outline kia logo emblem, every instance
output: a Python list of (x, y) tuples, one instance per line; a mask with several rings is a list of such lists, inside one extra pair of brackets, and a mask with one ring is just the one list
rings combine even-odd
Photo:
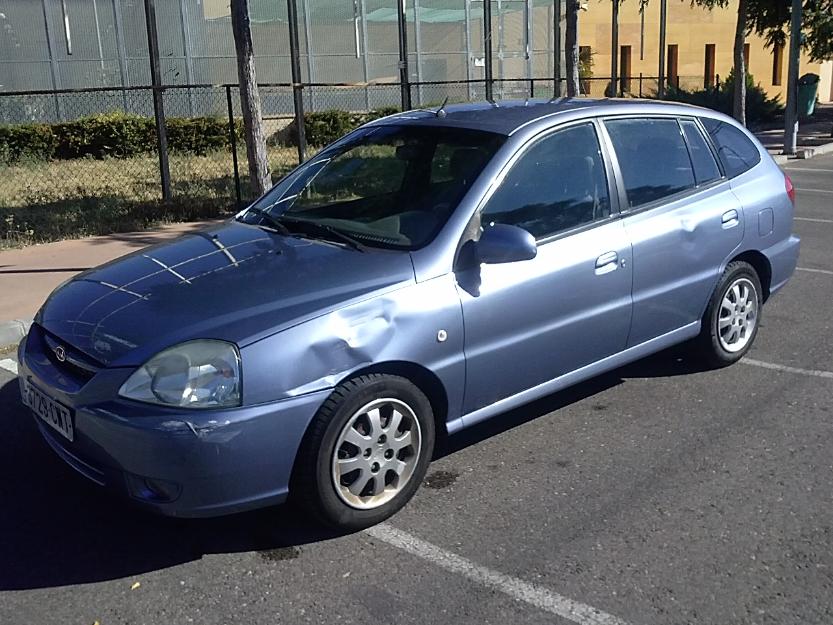
[(63, 362), (65, 362), (66, 358), (66, 354), (65, 349), (63, 346), (57, 346), (54, 351), (56, 357), (58, 361)]

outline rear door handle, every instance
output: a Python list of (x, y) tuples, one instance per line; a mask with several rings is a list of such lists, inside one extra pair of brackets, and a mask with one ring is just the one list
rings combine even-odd
[(722, 216), (722, 228), (727, 229), (736, 226), (739, 222), (739, 213), (735, 208), (726, 212)]
[(614, 250), (601, 255), (597, 258), (595, 263), (596, 275), (601, 275), (614, 270), (618, 267), (618, 254)]

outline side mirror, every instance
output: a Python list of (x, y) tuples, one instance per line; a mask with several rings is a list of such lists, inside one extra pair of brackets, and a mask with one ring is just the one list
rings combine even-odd
[(513, 262), (534, 259), (537, 254), (537, 247), (534, 237), (528, 231), (516, 226), (504, 224), (496, 224), (485, 229), (476, 245), (477, 257), (481, 263), (493, 264)]

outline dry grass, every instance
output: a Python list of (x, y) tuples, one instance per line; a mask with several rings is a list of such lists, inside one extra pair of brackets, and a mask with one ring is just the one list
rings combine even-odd
[[(173, 201), (161, 202), (158, 159), (153, 155), (122, 159), (82, 159), (0, 165), (0, 246), (15, 246), (91, 235), (144, 229), (160, 223), (191, 220), (219, 216), (236, 207), (231, 153), (218, 152), (204, 156), (172, 154), (170, 160)], [(270, 160), (275, 180), (295, 165), (297, 156), (293, 148), (270, 148)], [(244, 199), (249, 195), (245, 155), (240, 163)]]

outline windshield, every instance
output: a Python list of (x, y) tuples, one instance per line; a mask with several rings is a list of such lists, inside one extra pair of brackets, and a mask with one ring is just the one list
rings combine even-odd
[(501, 135), (476, 130), (419, 126), (379, 126), (369, 128), (351, 136), (350, 140), (327, 149), (287, 177), (253, 205), (253, 213), (265, 213), (288, 224), (302, 220), (325, 226), (344, 234), (368, 246), (416, 249), (430, 242), (440, 230), (475, 179), (506, 138)]

